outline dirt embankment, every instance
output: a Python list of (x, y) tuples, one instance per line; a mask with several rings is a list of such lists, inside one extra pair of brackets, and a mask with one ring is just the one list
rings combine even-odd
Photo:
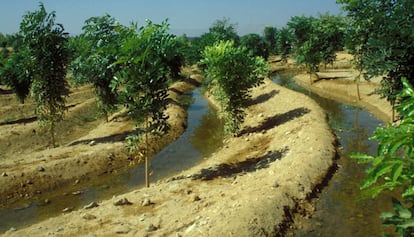
[(116, 235), (131, 236), (281, 236), (292, 220), (294, 213), (300, 212), (304, 215), (313, 209), (310, 200), (335, 166), (336, 151), (335, 146), (335, 138), (327, 124), (326, 115), (318, 105), (307, 97), (274, 84), (267, 79), (264, 84), (252, 91), (252, 101), (247, 111), (247, 116), (240, 136), (226, 139), (224, 146), (197, 166), (177, 176), (159, 182), (150, 187), (123, 194), (98, 203), (98, 207), (76, 211), (43, 221), (30, 227), (7, 232), (5, 236), (75, 236), (112, 236)]

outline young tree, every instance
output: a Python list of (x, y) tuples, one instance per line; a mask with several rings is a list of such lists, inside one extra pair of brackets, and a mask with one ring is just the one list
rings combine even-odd
[(336, 52), (343, 49), (344, 42), (345, 22), (343, 18), (338, 16), (331, 15), (327, 13), (326, 14), (322, 14), (317, 18), (318, 24), (316, 25), (317, 29), (312, 30), (317, 33), (319, 38), (321, 39), (322, 51), (322, 62), (325, 66), (325, 69), (327, 64), (333, 64), (336, 59)]
[(200, 63), (206, 66), (205, 73), (209, 87), (213, 95), (221, 103), (221, 113), (218, 114), (225, 120), (225, 132), (232, 134), (236, 134), (240, 127), (240, 125), (244, 120), (245, 113), (243, 109), (247, 106), (247, 102), (250, 97), (249, 93), (252, 88), (262, 83), (263, 79), (268, 73), (268, 66), (265, 60), (260, 57), (254, 57), (248, 56), (247, 49), (243, 47), (235, 47), (233, 41), (220, 41), (213, 45), (206, 47), (203, 53), (203, 58)]
[(282, 62), (287, 62), (288, 57), (292, 51), (293, 37), (292, 33), (289, 28), (285, 27), (282, 28), (282, 29), (278, 31), (277, 38), (277, 42), (276, 44), (278, 49), (277, 50), (281, 56)]
[(314, 20), (316, 20), (312, 17), (300, 16), (293, 16), (287, 24), (289, 29), (290, 29), (293, 34), (294, 38), (293, 43), (294, 49), (296, 54), (300, 54), (299, 52), (302, 45), (311, 38), (312, 32), (312, 25)]
[[(393, 205), (396, 213), (384, 213), (380, 216), (384, 219), (384, 224), (389, 225), (394, 225), (399, 236), (411, 236), (414, 231), (414, 194), (414, 88), (406, 79), (402, 79), (403, 89), (396, 97), (402, 102), (397, 106), (397, 110), (402, 118), (399, 124), (391, 125), (391, 124), (384, 128), (377, 128), (372, 138), (378, 141), (378, 145), (377, 154), (373, 156), (364, 154), (355, 154), (353, 158), (358, 159), (359, 163), (367, 163), (372, 164), (366, 169), (367, 177), (361, 185), (361, 188), (365, 190), (365, 196), (374, 198), (384, 191), (388, 190), (401, 189), (400, 197), (393, 199)], [(403, 201), (402, 205), (398, 199)]]
[(23, 103), (29, 94), (31, 85), (33, 78), (33, 74), (32, 69), (33, 61), (29, 53), (30, 53), (29, 49), (27, 45), (23, 43), (21, 35), (17, 34), (12, 35), (8, 35), (4, 37), (2, 44), (3, 47), (0, 47), (0, 84), (5, 85), (11, 88), (16, 95), (18, 100)]
[(116, 30), (118, 26), (116, 20), (107, 14), (101, 17), (93, 17), (86, 20), (83, 29), (83, 33), (75, 39), (75, 43), (78, 49), (79, 56), (72, 62), (71, 70), (74, 77), (75, 83), (90, 83), (94, 86), (96, 96), (98, 97), (99, 105), (107, 121), (109, 114), (116, 109), (117, 97), (116, 89), (114, 90), (110, 87), (112, 79), (120, 69), (120, 64), (113, 64), (118, 60), (119, 50), (121, 40), (119, 35)]
[(230, 23), (230, 19), (226, 18), (224, 18), (220, 20), (216, 20), (209, 29), (209, 33), (211, 33), (216, 36), (215, 37), (215, 42), (212, 43), (214, 43), (220, 41), (234, 41), (236, 45), (237, 44), (239, 43), (239, 37), (237, 33), (237, 24)]
[(380, 93), (390, 101), (393, 106), (397, 103), (396, 96), (402, 89), (401, 77), (406, 77), (412, 84), (414, 81), (414, 47), (413, 43), (414, 39), (413, 29), (414, 21), (412, 14), (414, 7), (414, 2), (411, 0), (399, 0), (395, 1), (387, 0), (358, 1), (352, 0), (338, 0), (337, 2), (343, 4), (351, 23), (351, 37), (356, 40), (352, 43), (355, 49), (360, 55), (356, 54), (359, 66), (364, 72), (364, 78), (369, 79), (376, 76), (382, 76)]
[(267, 45), (263, 38), (261, 37), (257, 34), (249, 34), (242, 36), (240, 42), (240, 46), (245, 47), (248, 51), (250, 56), (260, 56), (267, 60), (269, 56), (268, 46)]
[(202, 59), (202, 53), (207, 46), (211, 46), (220, 41), (228, 41), (226, 40), (234, 41), (237, 46), (240, 39), (238, 35), (236, 30), (237, 26), (236, 24), (232, 24), (228, 18), (225, 18), (221, 20), (216, 20), (209, 29), (209, 33), (204, 33), (191, 44), (191, 62), (196, 63)]
[(62, 25), (54, 23), (56, 16), (55, 12), (47, 13), (43, 4), (40, 4), (40, 9), (34, 12), (30, 12), (24, 15), (20, 27), (20, 32), (23, 37), (23, 41), (28, 47), (30, 56), (36, 65), (33, 69), (33, 80), (31, 88), (31, 94), (34, 98), (36, 103), (36, 111), (38, 115), (40, 124), (48, 127), (51, 137), (51, 145), (55, 147), (55, 127), (58, 122), (61, 121), (66, 110), (65, 102), (65, 98), (69, 93), (68, 84), (65, 79), (66, 75), (66, 70), (69, 63), (69, 52), (65, 45), (67, 41), (67, 36)]
[(0, 68), (0, 72), (1, 84), (7, 85), (13, 90), (17, 97), (20, 102), (23, 103), (29, 94), (31, 85), (33, 80), (32, 64), (31, 59), (28, 48), (23, 48), (13, 53), (7, 57), (4, 64)]
[(129, 116), (133, 119), (136, 126), (141, 126), (140, 133), (136, 136), (128, 137), (129, 145), (132, 151), (137, 151), (137, 143), (144, 134), (145, 147), (142, 152), (145, 156), (146, 186), (149, 187), (149, 160), (148, 135), (151, 133), (161, 135), (168, 130), (169, 126), (167, 122), (168, 117), (164, 112), (167, 106), (170, 66), (168, 63), (168, 54), (174, 53), (176, 37), (168, 33), (169, 25), (165, 20), (162, 24), (154, 24), (150, 21), (147, 21), (147, 25), (138, 29), (133, 24), (130, 28), (121, 30), (124, 40), (120, 47), (121, 56), (115, 64), (121, 65), (122, 69), (117, 75), (112, 83), (112, 87), (117, 89), (120, 84), (119, 96), (121, 101), (127, 107)]
[(269, 54), (278, 54), (277, 39), (278, 30), (276, 27), (270, 26), (266, 26), (263, 33), (264, 35), (264, 40), (267, 45), (267, 50)]
[(298, 56), (298, 62), (307, 65), (310, 75), (310, 82), (312, 85), (312, 79), (311, 74), (316, 75), (316, 72), (319, 71), (319, 66), (321, 63), (328, 64), (332, 64), (336, 58), (336, 51), (342, 47), (343, 43), (343, 34), (344, 28), (340, 17), (337, 17), (327, 14), (321, 15), (317, 18), (309, 17), (293, 17), (291, 21), (287, 24), (292, 28), (295, 33), (296, 39), (296, 52)]

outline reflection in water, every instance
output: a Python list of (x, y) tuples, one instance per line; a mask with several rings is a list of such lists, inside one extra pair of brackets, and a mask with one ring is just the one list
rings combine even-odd
[[(214, 110), (200, 94), (197, 89), (192, 92), (184, 95), (184, 103), (189, 104), (188, 111), (188, 124), (187, 128), (182, 136), (164, 149), (151, 159), (150, 168), (153, 173), (150, 178), (152, 183), (162, 178), (170, 176), (194, 166), (212, 153), (222, 145), (223, 135), (223, 124), (217, 118)], [(96, 180), (87, 184), (81, 191), (80, 195), (73, 195), (72, 192), (79, 191), (80, 185), (72, 186), (65, 190), (55, 194), (41, 197), (39, 195), (37, 200), (27, 200), (28, 205), (23, 204), (24, 208), (18, 210), (14, 209), (0, 210), (0, 232), (6, 231), (12, 227), (18, 227), (35, 223), (48, 218), (61, 214), (63, 209), (69, 207), (77, 209), (92, 202), (107, 199), (115, 195), (127, 192), (140, 186), (144, 186), (144, 168), (142, 164), (141, 166), (132, 168), (122, 173), (102, 175)], [(47, 205), (44, 205), (46, 197), (51, 202)]]
[(190, 141), (195, 148), (202, 153), (203, 156), (205, 157), (214, 152), (217, 148), (222, 146), (223, 142), (224, 132), (224, 128), (223, 130), (224, 125), (223, 121), (218, 118), (216, 110), (209, 106), (207, 112), (203, 118), (201, 119), (200, 126), (196, 128), (190, 138)]
[(339, 169), (328, 185), (319, 196), (316, 206), (316, 211), (311, 219), (303, 219), (298, 225), (298, 229), (289, 234), (293, 236), (330, 236), (353, 237), (380, 236), (382, 231), (381, 221), (379, 217), (381, 212), (392, 210), (390, 196), (385, 195), (375, 200), (358, 200), (361, 194), (359, 186), (365, 176), (364, 167), (360, 165), (349, 157), (353, 152), (361, 152), (371, 154), (375, 152), (377, 145), (374, 141), (368, 140), (377, 126), (382, 123), (366, 111), (358, 108), (340, 103), (329, 99), (323, 98), (300, 87), (291, 80), (292, 75), (286, 76), (276, 76), (274, 80), (275, 84), (281, 82), (284, 86), (308, 95), (318, 103), (327, 113), (329, 117), (329, 123), (337, 135), (340, 143), (343, 149), (340, 154), (341, 158), (338, 162)]

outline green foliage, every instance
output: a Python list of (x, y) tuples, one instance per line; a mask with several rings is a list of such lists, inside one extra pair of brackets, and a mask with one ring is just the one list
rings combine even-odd
[(243, 47), (235, 47), (233, 41), (221, 41), (211, 46), (206, 47), (203, 53), (203, 59), (200, 63), (205, 66), (205, 73), (208, 85), (213, 95), (221, 104), (221, 111), (218, 115), (225, 120), (225, 130), (227, 133), (234, 134), (239, 130), (241, 124), (244, 120), (245, 113), (243, 109), (247, 107), (247, 103), (250, 97), (249, 93), (252, 88), (262, 83), (263, 79), (268, 73), (267, 63), (262, 57), (254, 57), (248, 56), (247, 49)]
[(248, 34), (244, 36), (242, 36), (240, 41), (240, 45), (244, 47), (248, 50), (250, 56), (260, 56), (267, 60), (269, 56), (269, 48), (264, 39), (257, 34)]
[(175, 36), (168, 33), (169, 26), (166, 21), (159, 25), (148, 21), (146, 26), (139, 29), (132, 27), (124, 32), (125, 41), (121, 43), (121, 56), (116, 65), (121, 65), (122, 69), (115, 80), (113, 81), (112, 88), (116, 88), (122, 84), (119, 94), (121, 102), (125, 104), (129, 114), (137, 125), (143, 124), (150, 115), (152, 119), (150, 126), (146, 132), (159, 131), (165, 131), (168, 129), (167, 118), (164, 112), (167, 105), (167, 92), (170, 80), (168, 76), (169, 70), (169, 66), (166, 62), (165, 57), (166, 54), (174, 51), (174, 42)]
[(4, 64), (0, 70), (0, 76), (2, 84), (9, 86), (14, 92), (21, 103), (23, 103), (29, 94), (33, 78), (32, 69), (32, 65), (31, 58), (27, 49), (22, 49), (18, 51), (13, 53), (6, 59)]
[(369, 79), (376, 76), (383, 76), (379, 92), (390, 101), (394, 105), (397, 101), (396, 96), (402, 89), (401, 77), (406, 77), (412, 84), (414, 81), (414, 46), (412, 42), (414, 41), (414, 18), (411, 13), (414, 11), (414, 2), (411, 0), (374, 0), (370, 1), (354, 0), (337, 0), (338, 3), (344, 4), (344, 8), (347, 12), (350, 19), (350, 24), (348, 46), (355, 52), (357, 52), (357, 63), (364, 73), (365, 78)]
[(296, 49), (295, 51), (298, 57), (298, 62), (307, 65), (310, 74), (317, 72), (321, 63), (328, 64), (332, 64), (336, 58), (336, 51), (342, 49), (345, 28), (345, 24), (343, 18), (327, 14), (319, 15), (319, 18), (300, 16), (302, 17), (292, 17), (288, 25), (290, 29), (294, 32), (295, 38), (294, 45)]
[(344, 18), (339, 16), (330, 15), (328, 13), (322, 14), (317, 18), (317, 29), (313, 30), (319, 35), (322, 43), (322, 63), (327, 64), (332, 64), (336, 59), (336, 52), (342, 50), (343, 50), (344, 44), (346, 24)]
[(209, 32), (203, 34), (198, 38), (192, 42), (191, 47), (191, 52), (189, 56), (191, 63), (196, 63), (202, 59), (202, 53), (207, 46), (211, 46), (220, 41), (234, 41), (237, 46), (239, 41), (239, 37), (236, 28), (237, 28), (236, 24), (232, 24), (229, 19), (225, 18), (221, 20), (216, 20), (209, 29)]
[(290, 22), (287, 23), (290, 28), (294, 32), (295, 38), (295, 45), (297, 57), (297, 62), (301, 64), (305, 64), (308, 68), (310, 74), (313, 74), (319, 71), (319, 65), (323, 60), (323, 43), (322, 38), (319, 29), (319, 23), (316, 18), (311, 17), (299, 16), (301, 17), (296, 16), (291, 18)]
[(270, 26), (266, 26), (264, 29), (263, 34), (264, 32), (264, 40), (267, 46), (268, 55), (269, 54), (276, 54), (278, 53), (277, 40), (278, 30), (276, 27)]
[(117, 21), (107, 14), (101, 17), (93, 17), (86, 20), (83, 29), (83, 33), (78, 37), (72, 39), (72, 47), (77, 49), (77, 56), (71, 65), (71, 69), (75, 83), (91, 83), (95, 89), (95, 93), (98, 98), (100, 108), (108, 121), (108, 114), (116, 109), (117, 97), (116, 89), (114, 90), (110, 87), (112, 79), (120, 69), (120, 65), (113, 65), (118, 59), (120, 43), (121, 39), (119, 34), (116, 30), (118, 26)]
[[(372, 165), (366, 169), (367, 175), (360, 188), (365, 189), (365, 196), (376, 197), (385, 190), (393, 190), (397, 188), (402, 188), (401, 197), (406, 203), (413, 205), (414, 201), (414, 89), (405, 78), (402, 79), (403, 89), (398, 95), (397, 99), (401, 100), (401, 104), (396, 108), (402, 118), (399, 124), (389, 126), (385, 128), (377, 128), (372, 138), (378, 141), (378, 147), (377, 154), (373, 156), (362, 154), (356, 154), (352, 156), (361, 163), (368, 163)], [(384, 217), (388, 217), (385, 222), (392, 225), (394, 216), (384, 215)], [(402, 216), (400, 212), (396, 212), (402, 219), (408, 219)], [(414, 220), (414, 217), (411, 216), (411, 224)]]
[(278, 31), (277, 38), (276, 37), (277, 43), (276, 42), (277, 48), (277, 52), (281, 55), (282, 61), (286, 63), (289, 55), (291, 54), (293, 43), (293, 35), (289, 28), (285, 27)]
[(158, 135), (162, 135), (169, 129), (169, 125), (167, 121), (168, 117), (165, 112), (168, 102), (168, 88), (170, 80), (170, 67), (169, 60), (171, 55), (176, 55), (176, 37), (168, 33), (169, 25), (166, 20), (161, 24), (154, 24), (150, 21), (147, 21), (147, 25), (138, 29), (134, 24), (129, 28), (122, 28), (120, 32), (123, 40), (120, 47), (121, 56), (113, 66), (121, 65), (122, 69), (113, 80), (111, 85), (113, 89), (119, 88), (119, 94), (120, 102), (124, 104), (136, 126), (141, 126), (140, 131), (137, 135), (131, 136), (127, 139), (130, 150), (136, 151), (137, 147), (137, 142), (141, 140), (144, 133), (146, 147), (143, 152), (145, 156), (146, 178), (146, 186), (149, 187), (148, 156), (148, 134), (151, 133)]
[[(387, 212), (381, 214), (381, 219), (383, 219), (383, 224), (386, 226), (394, 226), (396, 229), (396, 234), (397, 232), (400, 236), (407, 237), (413, 236), (414, 230), (414, 207), (409, 208), (405, 207), (401, 204), (401, 202), (394, 198), (392, 200), (395, 213), (396, 214)], [(382, 236), (389, 237), (393, 237), (390, 235), (384, 235)]]
[(31, 88), (31, 94), (36, 103), (36, 112), (41, 126), (46, 124), (51, 134), (51, 144), (55, 146), (54, 134), (56, 123), (62, 120), (65, 110), (66, 112), (65, 98), (69, 93), (68, 84), (65, 79), (66, 75), (66, 69), (69, 63), (69, 50), (66, 48), (67, 36), (62, 25), (55, 23), (55, 12), (47, 13), (43, 4), (40, 4), (40, 10), (33, 12), (29, 12), (24, 16), (20, 26), (20, 33), (23, 38), (23, 43), (29, 48), (29, 58), (32, 59), (36, 66), (33, 66), (32, 75), (33, 80)]
[[(213, 34), (215, 39), (214, 43), (220, 41), (234, 41), (237, 45), (239, 41), (239, 37), (237, 33), (237, 25), (232, 23), (230, 23), (230, 19), (226, 18), (224, 18), (220, 20), (216, 20), (209, 29), (209, 33)], [(212, 44), (208, 45), (211, 46)]]
[(299, 51), (302, 45), (311, 38), (313, 25), (312, 25), (314, 20), (316, 20), (312, 17), (300, 16), (293, 16), (287, 24), (289, 29), (291, 30), (294, 36), (294, 40), (293, 44), (296, 54), (300, 55)]
[(309, 74), (315, 73), (319, 71), (319, 65), (322, 61), (323, 55), (322, 57), (322, 52), (320, 46), (320, 42), (317, 37), (312, 39), (310, 39), (303, 44), (300, 48), (300, 54), (298, 58), (298, 62), (306, 64), (309, 70)]
[(4, 36), (2, 44), (3, 47), (0, 46), (0, 84), (5, 85), (11, 88), (16, 95), (19, 101), (23, 104), (29, 93), (30, 89), (33, 78), (32, 72), (33, 62), (32, 58), (30, 57), (28, 45), (23, 43), (22, 38), (20, 34), (15, 34), (13, 35), (8, 35)]
[[(158, 130), (165, 131), (168, 127), (166, 120), (166, 116), (164, 113), (167, 103), (166, 103), (168, 83), (168, 67), (161, 58), (165, 47), (169, 47), (169, 43), (173, 36), (167, 34), (168, 25), (165, 21), (162, 25), (156, 25), (148, 21), (146, 26), (138, 29), (133, 24), (130, 28), (123, 31), (124, 42), (122, 42), (121, 52), (121, 56), (116, 64), (121, 65), (123, 69), (118, 76), (112, 85), (114, 89), (121, 85), (123, 86), (119, 92), (120, 100), (126, 107), (130, 116), (134, 121), (137, 126), (144, 125), (143, 131), (146, 133), (154, 132)], [(148, 122), (148, 117), (152, 118), (151, 126)]]

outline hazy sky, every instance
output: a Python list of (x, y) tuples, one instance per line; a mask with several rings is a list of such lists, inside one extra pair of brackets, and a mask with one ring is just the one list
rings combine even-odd
[[(89, 17), (98, 16), (108, 13), (124, 25), (128, 25), (133, 20), (140, 25), (144, 24), (146, 18), (158, 24), (168, 17), (172, 33), (179, 35), (185, 33), (190, 36), (198, 35), (207, 31), (214, 21), (218, 19), (229, 18), (231, 23), (237, 23), (238, 34), (257, 33), (261, 34), (266, 25), (280, 27), (284, 26), (291, 16), (300, 15), (314, 15), (327, 12), (337, 15), (340, 11), (340, 5), (335, 4), (336, 0), (42, 0), (48, 12), (56, 11), (57, 17), (57, 23), (62, 23), (69, 34), (79, 34), (84, 23)], [(18, 32), (22, 17), (26, 12), (38, 9), (39, 1), (33, 0), (1, 0), (0, 9), (0, 32), (6, 34)]]

